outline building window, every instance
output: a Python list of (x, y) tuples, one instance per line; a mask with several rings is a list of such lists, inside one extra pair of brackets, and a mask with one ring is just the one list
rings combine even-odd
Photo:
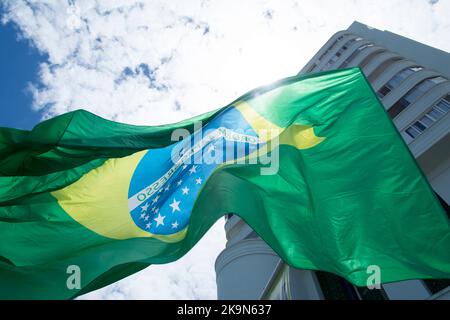
[(405, 135), (407, 142), (412, 141), (428, 128), (430, 127), (436, 122), (441, 119), (444, 115), (450, 111), (450, 95), (448, 95), (443, 98), (425, 113), (421, 118), (416, 121), (411, 125), (404, 130)]
[(361, 69), (365, 67), (374, 57), (386, 51), (385, 49), (380, 49), (380, 50), (370, 53), (367, 57), (363, 59), (359, 65), (359, 66)]
[(315, 67), (317, 66), (316, 63), (314, 63), (308, 68), (307, 73), (308, 73), (314, 70)]
[(322, 69), (324, 70), (328, 70), (331, 66), (333, 64), (338, 60), (339, 56), (336, 55), (332, 57)]
[(450, 286), (450, 279), (427, 279), (423, 280), (426, 286), (431, 293), (433, 295), (445, 289)]
[(358, 293), (360, 300), (389, 300), (389, 299), (385, 291), (382, 286), (380, 289), (370, 289), (367, 287), (359, 287), (355, 286), (355, 288)]
[(364, 44), (358, 48), (343, 62), (339, 68), (344, 68), (348, 66), (348, 65), (355, 57), (357, 55), (363, 50), (369, 47), (375, 46), (372, 44)]
[(385, 71), (387, 67), (400, 60), (402, 60), (401, 58), (397, 57), (393, 57), (388, 59), (381, 64), (367, 77), (370, 83), (371, 83), (377, 78)]
[(449, 111), (450, 111), (450, 95), (447, 95), (447, 96), (438, 102), (436, 106), (441, 112), (446, 113)]
[(346, 34), (344, 35), (342, 35), (335, 40), (328, 48), (318, 59), (319, 62), (334, 48), (337, 43), (343, 39)]
[[(439, 194), (435, 192), (435, 194), (443, 208), (446, 213), (448, 218), (450, 219), (450, 206)], [(450, 279), (449, 280), (450, 282)]]
[(391, 90), (392, 89), (388, 86), (386, 85), (384, 86), (378, 90), (377, 95), (380, 99), (384, 98), (384, 96), (386, 96)]
[(354, 42), (363, 40), (362, 38), (358, 37), (357, 38), (351, 39), (347, 41), (325, 65), (323, 68), (325, 70), (329, 69), (341, 56)]
[(331, 273), (326, 272), (322, 271), (316, 271), (316, 276), (318, 281), (325, 300), (350, 300), (352, 297), (348, 295), (348, 292), (344, 289), (342, 285), (342, 281), (340, 277)]
[(383, 87), (378, 90), (377, 94), (380, 98), (381, 99), (385, 97), (389, 92), (396, 88), (407, 78), (412, 74), (418, 71), (423, 70), (423, 68), (418, 66), (414, 66), (412, 67), (408, 67), (404, 69), (403, 69), (391, 78)]
[(447, 80), (446, 78), (440, 76), (427, 79), (422, 81), (410, 90), (406, 95), (401, 98), (388, 110), (388, 114), (389, 114), (391, 118), (395, 118), (399, 114), (411, 104), (415, 102), (434, 86)]

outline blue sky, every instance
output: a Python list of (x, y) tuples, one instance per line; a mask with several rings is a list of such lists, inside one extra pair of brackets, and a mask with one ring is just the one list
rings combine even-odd
[(45, 56), (41, 55), (36, 49), (29, 45), (27, 40), (18, 41), (18, 37), (17, 28), (11, 23), (0, 25), (0, 98), (1, 103), (0, 112), (0, 127), (14, 127), (22, 129), (31, 129), (34, 125), (40, 121), (42, 115), (37, 111), (32, 111), (31, 108), (33, 97), (27, 90), (28, 83), (33, 82), (38, 80), (39, 64), (45, 61)]
[[(154, 125), (174, 122), (224, 106), (248, 90), (296, 74), (335, 32), (345, 29), (356, 20), (382, 30), (388, 30), (449, 52), (450, 48), (450, 0), (257, 0), (235, 1), (201, 0), (72, 0), (68, 1), (0, 0), (3, 6), (0, 16), (0, 125), (28, 129), (41, 120), (70, 111), (83, 108), (109, 119), (138, 125)], [(189, 253), (178, 261), (165, 265), (155, 265), (105, 288), (86, 295), (81, 298), (122, 299), (216, 299), (214, 261), (225, 245), (224, 223), (220, 219)]]

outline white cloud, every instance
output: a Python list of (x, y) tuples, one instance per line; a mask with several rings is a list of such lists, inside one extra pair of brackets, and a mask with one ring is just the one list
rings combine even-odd
[[(112, 0), (60, 1), (4, 0), (6, 12), (3, 21), (17, 24), (23, 37), (48, 56), (48, 61), (41, 65), (38, 83), (30, 84), (34, 99), (34, 108), (41, 110), (46, 118), (79, 108), (84, 108), (109, 119), (130, 123), (151, 125), (173, 122), (223, 106), (254, 87), (297, 73), (332, 34), (349, 26), (355, 19), (374, 27), (392, 31), (450, 52), (450, 23), (448, 19), (450, 0), (431, 1), (425, 0), (349, 0), (273, 1), (257, 0), (235, 1), (168, 1), (160, 0), (150, 1)], [(121, 298), (215, 298), (213, 261), (225, 243), (223, 223), (218, 223), (198, 246), (178, 262), (163, 266), (154, 266), (115, 284), (84, 297)]]
[(161, 265), (152, 265), (142, 271), (104, 288), (84, 295), (79, 299), (216, 299), (216, 289), (214, 263), (217, 256), (226, 244), (223, 236), (224, 224), (222, 218), (210, 230), (207, 236), (203, 237), (195, 247), (190, 252), (180, 259), (172, 263)]

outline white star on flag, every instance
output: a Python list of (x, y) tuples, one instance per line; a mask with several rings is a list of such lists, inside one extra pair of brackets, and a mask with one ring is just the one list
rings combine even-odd
[(144, 219), (146, 221), (148, 221), (149, 217), (147, 214)]
[(189, 193), (190, 189), (186, 186), (183, 188), (182, 189), (182, 193), (183, 195), (187, 195)]
[(202, 183), (202, 179), (200, 177), (196, 179), (196, 184), (201, 184)]
[(196, 166), (194, 165), (195, 166), (191, 166), (193, 167), (189, 170), (190, 174), (196, 173)]
[(172, 228), (176, 229), (178, 227), (178, 223), (176, 220), (173, 224), (172, 222)]
[(149, 229), (151, 227), (151, 223), (150, 222), (146, 224), (146, 229)]
[(182, 168), (182, 170), (185, 170), (186, 169), (188, 165), (186, 164), (184, 164)]
[(158, 227), (160, 225), (164, 225), (164, 220), (165, 216), (161, 216), (160, 214), (157, 215), (159, 216), (154, 219), (157, 223), (156, 227)]
[(156, 196), (152, 201), (152, 204), (154, 204), (158, 201), (159, 197), (160, 196)]
[(149, 205), (147, 202), (145, 205), (141, 206), (142, 212), (146, 212), (148, 209)]
[(172, 203), (169, 205), (172, 209), (172, 213), (174, 213), (176, 211), (180, 211), (179, 205), (181, 201), (176, 201), (176, 199), (174, 198)]
[(146, 214), (144, 211), (140, 216), (141, 220), (142, 219), (146, 216)]
[(177, 186), (180, 186), (182, 182), (181, 178), (177, 183)]
[(168, 184), (164, 190), (167, 191), (169, 190), (170, 186), (170, 184)]

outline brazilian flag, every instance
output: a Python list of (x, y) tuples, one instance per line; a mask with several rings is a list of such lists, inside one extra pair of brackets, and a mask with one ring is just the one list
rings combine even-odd
[[(109, 121), (82, 110), (67, 113), (41, 123), (30, 131), (0, 128), (0, 299), (67, 299), (100, 288), (153, 264), (163, 264), (176, 260), (188, 252), (221, 216), (232, 213), (238, 215), (285, 261), (292, 267), (332, 272), (359, 286), (366, 286), (369, 266), (379, 266), (382, 283), (409, 279), (450, 277), (450, 224), (423, 174), (360, 70), (354, 68), (312, 75), (292, 77), (247, 93), (226, 107), (179, 123), (159, 126), (136, 126)], [(70, 277), (77, 270), (79, 282), (71, 282)]]

